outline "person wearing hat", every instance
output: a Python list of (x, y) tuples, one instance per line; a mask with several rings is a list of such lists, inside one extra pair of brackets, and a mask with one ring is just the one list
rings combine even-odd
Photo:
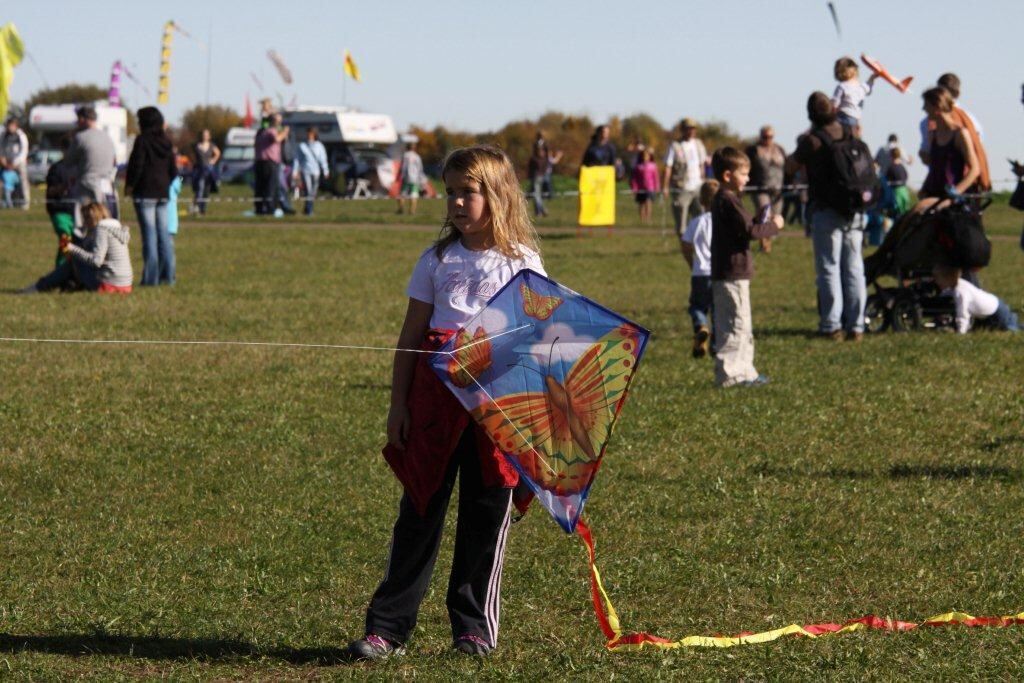
[(116, 157), (113, 143), (109, 135), (98, 127), (96, 110), (91, 104), (76, 108), (77, 129), (67, 153), (68, 164), (72, 175), (77, 179), (74, 194), (76, 201), (76, 225), (82, 226), (80, 207), (93, 202), (108, 205), (112, 216), (117, 218), (116, 201), (112, 179), (116, 169)]
[(691, 210), (696, 214), (702, 210), (698, 202), (699, 190), (705, 176), (705, 169), (708, 158), (706, 149), (702, 141), (697, 138), (697, 124), (694, 119), (687, 117), (680, 122), (680, 139), (670, 144), (665, 160), (664, 176), (662, 185), (664, 195), (671, 198), (673, 215), (677, 236), (681, 236)]

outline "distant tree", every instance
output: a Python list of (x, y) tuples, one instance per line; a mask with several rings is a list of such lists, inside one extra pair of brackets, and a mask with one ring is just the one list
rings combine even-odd
[(209, 129), (213, 140), (218, 146), (223, 147), (228, 129), (243, 125), (243, 116), (230, 107), (222, 105), (198, 105), (185, 111), (182, 117), (182, 124), (177, 136), (177, 141), (180, 149), (187, 149), (194, 141), (199, 139), (203, 129)]
[(698, 134), (704, 143), (710, 155), (717, 149), (726, 146), (731, 146), (737, 149), (742, 150), (754, 141), (754, 137), (745, 137), (730, 128), (727, 122), (717, 120), (713, 120), (700, 124)]
[(624, 149), (626, 145), (638, 141), (646, 147), (653, 149), (656, 155), (663, 155), (668, 143), (668, 133), (661, 123), (648, 114), (644, 113), (638, 113), (629, 116), (622, 120), (621, 131), (620, 148)]
[[(58, 87), (39, 90), (31, 95), (22, 105), (23, 115), (27, 118), (35, 105), (80, 104), (91, 103), (107, 100), (108, 92), (106, 88), (95, 84), (87, 84), (69, 83)], [(128, 135), (135, 135), (138, 131), (136, 120), (133, 111), (126, 106), (128, 122)], [(30, 138), (37, 142), (37, 137), (26, 124)]]

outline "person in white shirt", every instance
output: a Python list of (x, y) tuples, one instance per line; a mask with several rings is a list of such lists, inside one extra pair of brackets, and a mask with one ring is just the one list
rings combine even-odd
[(708, 156), (705, 146), (701, 140), (697, 138), (697, 124), (694, 119), (687, 117), (680, 122), (681, 138), (670, 145), (665, 160), (664, 178), (662, 183), (663, 193), (667, 199), (671, 194), (672, 209), (677, 235), (682, 235), (683, 229), (688, 223), (689, 212), (700, 213), (701, 210), (696, 196), (705, 177), (705, 167), (708, 161)]
[(0, 164), (3, 168), (17, 172), (20, 180), (18, 187), (22, 196), (21, 209), (29, 210), (30, 198), (30, 185), (27, 174), (27, 159), (29, 148), (27, 136), (21, 128), (19, 120), (12, 116), (7, 120), (5, 130), (0, 139)]
[(853, 128), (856, 134), (860, 135), (860, 121), (862, 117), (862, 106), (868, 95), (872, 94), (872, 86), (878, 74), (872, 74), (864, 84), (858, 78), (859, 70), (856, 62), (851, 57), (842, 57), (834, 63), (834, 77), (839, 82), (832, 97), (832, 103), (837, 112), (837, 120), (844, 125)]
[(990, 329), (1017, 332), (1019, 328), (1018, 316), (1011, 310), (1007, 304), (996, 296), (979, 288), (961, 277), (961, 270), (952, 266), (936, 265), (933, 269), (934, 280), (944, 294), (953, 296), (955, 303), (955, 325), (957, 333), (966, 334), (975, 325), (981, 324)]
[(712, 179), (703, 183), (700, 188), (699, 199), (703, 212), (691, 219), (681, 237), (681, 246), (683, 255), (691, 269), (691, 286), (688, 309), (693, 324), (694, 334), (692, 354), (694, 358), (701, 358), (707, 355), (710, 347), (711, 335), (709, 328), (709, 321), (712, 299), (711, 270), (711, 252), (712, 224), (710, 208), (714, 197), (719, 188), (719, 181)]

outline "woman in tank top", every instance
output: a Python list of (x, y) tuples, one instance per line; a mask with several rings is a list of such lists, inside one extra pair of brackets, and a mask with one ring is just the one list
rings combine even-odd
[(958, 125), (954, 113), (954, 101), (948, 90), (937, 86), (923, 93), (924, 110), (935, 125), (934, 131), (930, 133), (930, 154), (928, 174), (919, 194), (921, 198), (913, 210), (919, 213), (954, 194), (962, 194), (971, 190), (979, 178), (981, 168), (968, 132)]

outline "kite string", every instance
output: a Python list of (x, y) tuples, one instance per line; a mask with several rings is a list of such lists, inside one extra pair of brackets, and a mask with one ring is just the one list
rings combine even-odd
[[(364, 345), (315, 344), (305, 343), (269, 342), (229, 340), (137, 340), (103, 339), (36, 338), (22, 337), (0, 337), (0, 342), (92, 344), (157, 345), (235, 346), (290, 348), (306, 348), (385, 351), (446, 355), (451, 356), (453, 352), (447, 351), (416, 349), (393, 347), (383, 347)], [(517, 331), (533, 325), (527, 324), (476, 341), (459, 348), (467, 348)]]
[[(121, 344), (125, 345), (232, 346), (275, 348), (304, 348), (403, 352), (449, 356), (465, 373), (469, 375), (491, 403), (504, 417), (527, 446), (531, 442), (494, 398), (452, 351), (431, 350), (361, 345), (318, 344), (275, 342), (261, 342), (230, 340), (135, 340), (101, 339), (38, 338), (26, 337), (0, 337), (0, 342), (11, 343), (47, 343), (111, 345)], [(531, 322), (458, 347), (461, 350), (534, 326)], [(549, 463), (534, 449), (536, 456), (550, 469)]]

